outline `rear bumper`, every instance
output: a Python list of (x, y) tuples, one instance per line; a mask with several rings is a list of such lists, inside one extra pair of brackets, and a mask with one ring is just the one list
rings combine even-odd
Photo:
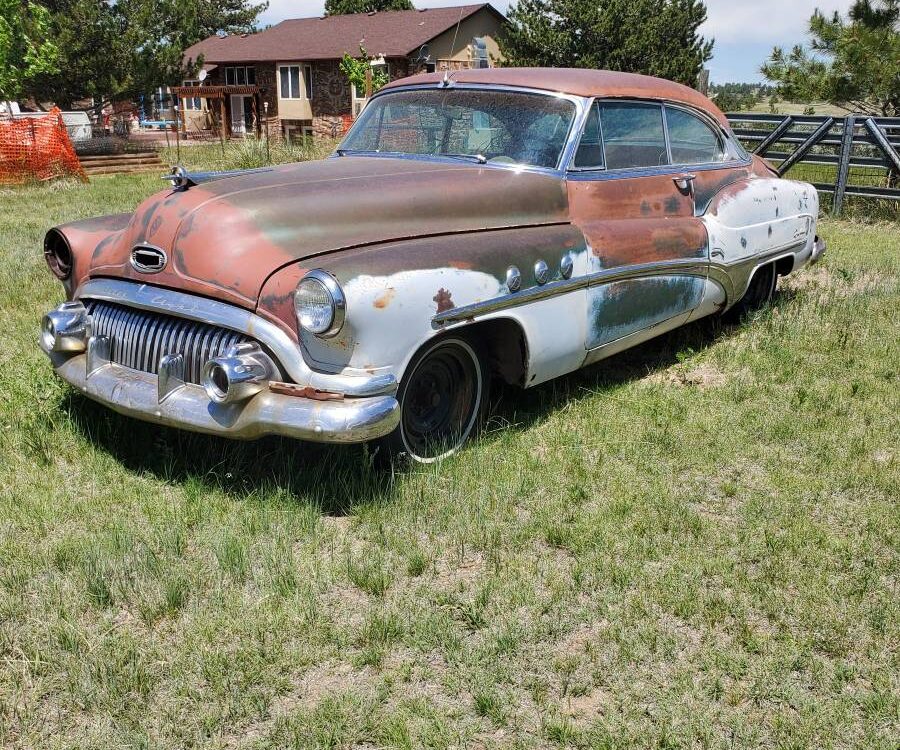
[(816, 235), (814, 242), (809, 262), (811, 264), (816, 264), (827, 249), (826, 241), (822, 238)]
[(253, 439), (268, 435), (279, 435), (316, 442), (353, 443), (363, 442), (389, 434), (399, 422), (399, 405), (394, 395), (385, 395), (324, 401), (296, 396), (276, 394), (266, 389), (245, 401), (234, 404), (218, 404), (211, 401), (201, 386), (181, 383), (161, 396), (157, 376), (106, 362), (90, 370), (87, 353), (70, 355), (64, 352), (49, 352), (56, 375), (89, 397), (124, 415), (159, 424), (236, 439)]

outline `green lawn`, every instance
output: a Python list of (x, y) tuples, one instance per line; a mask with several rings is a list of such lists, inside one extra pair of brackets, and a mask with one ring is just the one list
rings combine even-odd
[(897, 224), (822, 223), (830, 248), (822, 265), (785, 280), (773, 307), (737, 329), (697, 324), (583, 372), (528, 392), (501, 392), (486, 435), (451, 461), (390, 476), (373, 471), (365, 448), (330, 448), (275, 440), (237, 444), (140, 424), (98, 408), (55, 380), (35, 341), (40, 315), (62, 298), (40, 255), (41, 236), (52, 223), (129, 209), (161, 183), (153, 174), (0, 191), (0, 703), (0, 746), (14, 748), (586, 747), (595, 748), (897, 748), (900, 735), (900, 454), (900, 232)]

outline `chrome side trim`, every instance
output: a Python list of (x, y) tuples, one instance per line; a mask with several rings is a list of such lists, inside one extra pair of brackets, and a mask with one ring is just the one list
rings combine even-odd
[(266, 390), (240, 404), (219, 404), (211, 403), (201, 385), (185, 384), (169, 390), (163, 400), (159, 399), (157, 376), (108, 363), (88, 373), (85, 353), (68, 357), (53, 352), (51, 358), (56, 374), (90, 398), (124, 415), (159, 424), (236, 439), (253, 439), (272, 434), (319, 442), (354, 443), (367, 441), (390, 433), (399, 422), (399, 404), (391, 394), (369, 398), (321, 401), (294, 396), (276, 394)]
[(675, 259), (672, 260), (618, 267), (568, 279), (549, 282), (542, 286), (534, 287), (524, 291), (500, 296), (492, 299), (455, 308), (435, 315), (432, 319), (433, 326), (437, 327), (448, 323), (459, 322), (502, 310), (542, 300), (597, 285), (636, 278), (674, 274), (707, 277), (708, 273), (708, 263), (702, 259)]
[(687, 168), (692, 172), (714, 171), (724, 169), (732, 169), (749, 166), (752, 162), (746, 161), (731, 160), (718, 163), (703, 164), (697, 165), (671, 164), (651, 167), (629, 168), (610, 170), (596, 168), (571, 170), (566, 174), (566, 179), (572, 181), (601, 181), (676, 174), (683, 173)]
[(761, 266), (797, 252), (807, 246), (804, 240), (730, 263), (709, 262), (704, 259), (675, 259), (606, 269), (570, 279), (557, 280), (538, 287), (451, 309), (433, 316), (431, 325), (436, 328), (446, 324), (472, 320), (485, 315), (595, 286), (630, 279), (670, 275), (683, 275), (711, 278), (725, 288), (729, 306), (743, 295), (754, 271)]
[(244, 333), (257, 340), (268, 348), (295, 383), (326, 391), (357, 397), (371, 396), (395, 392), (397, 388), (396, 378), (390, 374), (366, 376), (322, 373), (311, 369), (307, 364), (298, 345), (280, 328), (255, 314), (222, 302), (163, 288), (116, 279), (99, 278), (87, 281), (76, 291), (75, 298), (105, 300), (140, 309), (162, 311), (175, 316)]

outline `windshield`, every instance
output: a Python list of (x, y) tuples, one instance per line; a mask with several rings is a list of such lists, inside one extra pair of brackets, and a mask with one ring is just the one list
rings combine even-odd
[(339, 148), (337, 153), (393, 153), (452, 157), (486, 163), (502, 163), (555, 168), (559, 162), (575, 112), (575, 105), (570, 101), (556, 96), (496, 90), (436, 89), (418, 89), (380, 95), (370, 102)]

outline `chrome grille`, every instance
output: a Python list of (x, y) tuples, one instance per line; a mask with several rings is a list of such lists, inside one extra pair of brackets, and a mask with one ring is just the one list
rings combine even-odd
[(111, 361), (128, 368), (158, 374), (160, 358), (168, 354), (181, 353), (184, 359), (184, 381), (199, 384), (203, 366), (209, 359), (222, 355), (234, 344), (251, 341), (246, 335), (231, 330), (168, 315), (133, 308), (103, 301), (83, 300), (92, 319), (92, 335), (104, 335), (111, 339)]

